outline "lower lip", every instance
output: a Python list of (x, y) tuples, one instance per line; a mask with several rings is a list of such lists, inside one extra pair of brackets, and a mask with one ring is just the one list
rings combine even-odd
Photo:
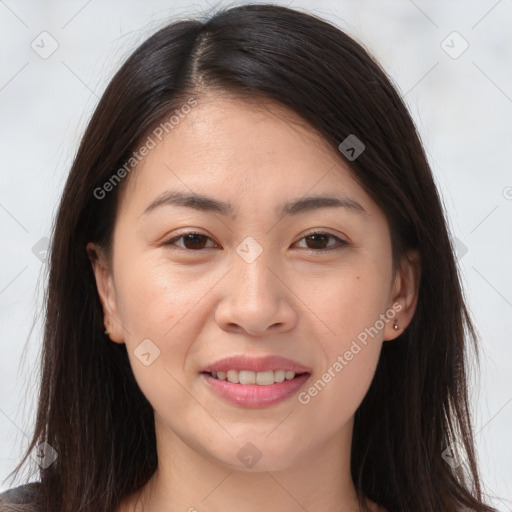
[(237, 405), (244, 407), (260, 408), (274, 404), (283, 401), (295, 393), (310, 377), (309, 373), (302, 374), (293, 379), (270, 385), (247, 385), (231, 383), (232, 382), (217, 379), (206, 373), (201, 373), (202, 376), (215, 392), (228, 401)]

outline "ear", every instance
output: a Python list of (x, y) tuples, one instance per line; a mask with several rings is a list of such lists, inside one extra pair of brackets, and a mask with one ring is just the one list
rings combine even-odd
[(124, 335), (122, 325), (118, 313), (118, 308), (114, 284), (111, 269), (110, 271), (108, 260), (103, 249), (92, 243), (88, 243), (86, 247), (87, 253), (92, 265), (99, 297), (103, 308), (105, 329), (109, 331), (109, 336), (111, 340), (117, 343), (124, 343)]
[[(388, 306), (388, 311), (394, 311), (396, 316), (386, 323), (384, 334), (384, 340), (392, 340), (401, 335), (410, 323), (415, 312), (417, 304), (421, 274), (421, 259), (419, 251), (410, 249), (403, 257), (395, 276), (391, 294), (390, 302)], [(394, 329), (394, 325), (398, 325), (398, 329)]]

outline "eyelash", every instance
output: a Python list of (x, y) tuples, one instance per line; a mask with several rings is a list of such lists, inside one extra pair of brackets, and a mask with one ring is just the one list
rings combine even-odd
[[(325, 232), (321, 231), (316, 231), (307, 234), (298, 241), (301, 241), (315, 235), (325, 235), (329, 237), (333, 238), (337, 240), (339, 244), (338, 246), (330, 247), (322, 249), (315, 249), (303, 248), (310, 253), (324, 253), (328, 251), (338, 250), (342, 249), (350, 244), (346, 241), (330, 233)], [(163, 243), (164, 246), (167, 246), (173, 249), (181, 249), (185, 251), (192, 252), (201, 252), (205, 250), (204, 248), (198, 250), (188, 249), (184, 247), (176, 246), (172, 247), (175, 241), (179, 240), (187, 236), (194, 235), (199, 235), (211, 240), (211, 238), (206, 235), (202, 233), (190, 231), (192, 232), (183, 233), (170, 239)]]

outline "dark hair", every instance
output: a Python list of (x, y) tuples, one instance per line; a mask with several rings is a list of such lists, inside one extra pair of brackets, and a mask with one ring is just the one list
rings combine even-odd
[[(120, 191), (126, 180), (99, 201), (94, 192), (123, 167), (152, 128), (190, 98), (210, 91), (271, 100), (296, 112), (337, 151), (339, 143), (352, 133), (367, 146), (357, 160), (347, 161), (354, 177), (386, 214), (390, 226), (395, 266), (409, 248), (420, 251), (422, 268), (417, 307), (410, 325), (397, 340), (383, 345), (376, 373), (368, 392), (355, 415), (351, 464), (352, 477), (363, 506), (367, 497), (394, 512), (453, 512), (464, 509), (482, 512), (494, 510), (483, 503), (470, 421), (466, 375), (468, 340), (476, 351), (476, 335), (464, 299), (443, 209), (420, 139), (408, 111), (386, 74), (362, 46), (338, 28), (314, 16), (276, 5), (246, 5), (219, 11), (207, 20), (178, 21), (161, 29), (136, 49), (110, 82), (95, 111), (82, 140), (62, 196), (50, 248), (41, 384), (35, 432), (16, 473), (38, 443), (45, 441), (59, 454), (55, 462), (40, 472), (40, 501), (44, 509), (59, 512), (114, 511), (124, 497), (144, 487), (157, 466), (153, 411), (134, 379), (124, 344), (105, 343), (102, 309), (85, 244), (95, 242), (109, 250)], [(455, 469), (443, 459), (442, 453), (455, 440), (466, 462)]]

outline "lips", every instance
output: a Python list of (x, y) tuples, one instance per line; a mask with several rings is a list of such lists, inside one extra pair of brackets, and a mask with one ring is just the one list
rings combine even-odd
[(224, 399), (231, 403), (242, 407), (257, 408), (266, 407), (285, 400), (298, 391), (310, 377), (312, 370), (294, 361), (278, 356), (270, 356), (259, 358), (244, 356), (238, 356), (223, 359), (204, 368), (201, 374), (211, 390)]

